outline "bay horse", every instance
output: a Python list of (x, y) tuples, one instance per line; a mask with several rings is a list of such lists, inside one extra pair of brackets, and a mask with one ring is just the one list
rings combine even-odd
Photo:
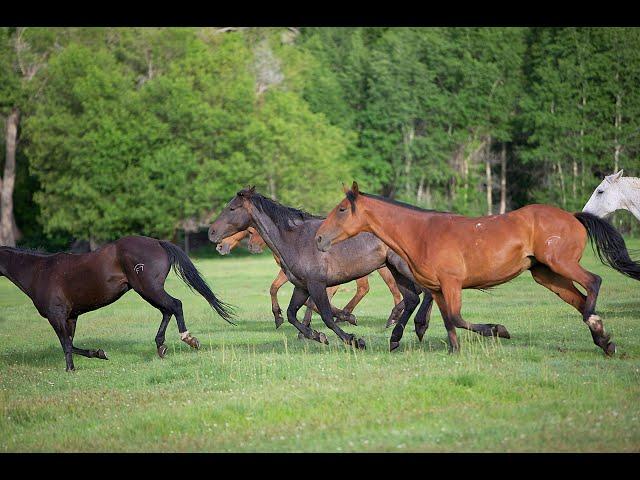
[(181, 301), (169, 295), (164, 289), (164, 283), (171, 267), (186, 284), (204, 297), (215, 311), (230, 324), (233, 315), (231, 307), (216, 297), (189, 258), (180, 248), (168, 242), (141, 236), (128, 236), (107, 244), (92, 252), (80, 254), (61, 253), (49, 254), (8, 247), (0, 247), (0, 275), (7, 277), (31, 299), (40, 315), (48, 320), (58, 337), (65, 355), (67, 371), (74, 371), (73, 354), (108, 360), (103, 349), (91, 350), (76, 348), (73, 343), (78, 316), (113, 303), (131, 289), (162, 313), (162, 320), (155, 339), (158, 355), (162, 358), (166, 355), (165, 332), (171, 316), (175, 316), (181, 340), (196, 350), (200, 345), (198, 339), (190, 334), (185, 324)]
[[(266, 243), (252, 226), (247, 229), (225, 238), (217, 244), (216, 249), (221, 255), (228, 255), (244, 239), (248, 237), (247, 249), (252, 253), (257, 254), (262, 253), (265, 247), (267, 247)], [(357, 288), (356, 293), (343, 309), (338, 309), (332, 305), (332, 311), (336, 321), (347, 321), (353, 325), (357, 325), (356, 317), (351, 313), (370, 290), (368, 275), (355, 280)], [(377, 270), (393, 296), (394, 308), (386, 324), (387, 328), (395, 324), (404, 307), (402, 296), (389, 269), (384, 266)], [(273, 253), (274, 260), (280, 268), (277, 276), (272, 283), (270, 290), (272, 309), (277, 329), (284, 322), (281, 309), (278, 302), (277, 294), (279, 290), (288, 280), (281, 266), (281, 259)], [(313, 311), (320, 313), (310, 298), (307, 305), (303, 323), (309, 325)], [(339, 287), (339, 285), (326, 288), (329, 301), (333, 298)]]
[[(365, 341), (345, 332), (334, 322), (330, 303), (326, 291), (326, 287), (346, 283), (370, 273), (384, 265), (389, 268), (403, 296), (404, 310), (393, 331), (404, 329), (408, 319), (420, 303), (419, 296), (420, 290), (414, 282), (408, 266), (379, 239), (371, 234), (365, 233), (345, 242), (329, 254), (317, 250), (314, 240), (315, 234), (323, 220), (304, 211), (285, 206), (258, 193), (251, 187), (239, 191), (225, 207), (209, 228), (209, 240), (217, 244), (224, 238), (251, 227), (255, 228), (275, 255), (280, 258), (282, 267), (288, 279), (295, 286), (287, 311), (287, 319), (306, 338), (327, 344), (327, 336), (296, 320), (297, 313), (310, 296), (318, 308), (323, 321), (343, 342), (361, 349), (366, 348)], [(421, 341), (427, 326), (432, 300), (430, 293), (425, 291), (423, 306), (414, 320), (418, 337)]]
[[(497, 324), (478, 325), (467, 322), (461, 316), (461, 289), (483, 289), (507, 282), (526, 270), (530, 270), (535, 281), (553, 292), (580, 312), (592, 335), (593, 341), (608, 355), (614, 355), (616, 348), (595, 309), (602, 278), (584, 269), (579, 263), (589, 237), (600, 260), (629, 277), (640, 280), (640, 265), (630, 258), (623, 237), (611, 224), (589, 213), (570, 213), (553, 206), (536, 204), (523, 207), (505, 214), (471, 218), (460, 215), (425, 210), (414, 206), (359, 191), (358, 184), (354, 181), (351, 190), (345, 189), (346, 196), (330, 213), (317, 232), (316, 241), (319, 251), (325, 252), (337, 247), (345, 240), (364, 232), (374, 233), (408, 263), (417, 283), (431, 291), (445, 321), (451, 352), (459, 349), (455, 327), (465, 328), (486, 336), (510, 337), (505, 327)], [(574, 281), (587, 291), (586, 297), (574, 286)]]

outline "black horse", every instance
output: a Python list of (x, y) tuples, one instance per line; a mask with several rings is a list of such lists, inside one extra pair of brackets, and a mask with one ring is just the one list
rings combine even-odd
[(188, 332), (184, 321), (181, 301), (170, 296), (164, 289), (164, 283), (171, 267), (187, 285), (202, 295), (223, 319), (231, 323), (232, 313), (230, 306), (219, 300), (214, 294), (186, 254), (179, 248), (168, 242), (141, 236), (128, 236), (103, 246), (96, 251), (84, 254), (55, 253), (49, 254), (0, 246), (0, 274), (5, 276), (30, 297), (41, 316), (48, 319), (57, 334), (65, 354), (67, 371), (74, 370), (73, 353), (92, 358), (108, 359), (103, 349), (93, 350), (80, 349), (72, 345), (78, 316), (113, 303), (132, 288), (144, 299), (162, 312), (163, 317), (155, 339), (158, 355), (162, 358), (166, 355), (165, 332), (171, 316), (175, 315), (181, 339), (193, 348), (199, 348), (199, 341)]
[[(274, 254), (280, 258), (282, 267), (295, 288), (287, 312), (288, 320), (306, 337), (322, 343), (328, 343), (325, 335), (312, 329), (306, 324), (299, 322), (296, 317), (298, 311), (310, 296), (318, 308), (325, 324), (338, 335), (341, 340), (358, 348), (365, 348), (365, 341), (345, 332), (335, 323), (325, 287), (343, 284), (364, 276), (385, 265), (390, 269), (403, 296), (404, 309), (392, 333), (390, 345), (391, 350), (397, 348), (408, 319), (419, 304), (420, 287), (415, 285), (407, 264), (374, 235), (366, 232), (340, 244), (328, 254), (316, 248), (314, 237), (323, 220), (306, 212), (282, 205), (255, 192), (254, 188), (241, 190), (229, 203), (209, 228), (209, 240), (216, 244), (224, 238), (253, 226), (257, 230)], [(432, 304), (432, 295), (427, 291), (415, 321), (417, 334), (420, 340), (428, 326), (428, 318)]]

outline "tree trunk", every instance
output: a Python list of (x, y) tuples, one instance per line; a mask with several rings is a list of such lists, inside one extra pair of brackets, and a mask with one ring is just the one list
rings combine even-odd
[(556, 164), (559, 176), (561, 189), (561, 195), (563, 208), (566, 208), (566, 203), (565, 186), (564, 177), (562, 167), (560, 161), (558, 160)]
[(420, 179), (416, 196), (416, 199), (419, 204), (421, 203), (424, 196), (424, 186), (425, 174), (421, 175)]
[(506, 178), (507, 166), (507, 158), (506, 143), (503, 143), (501, 153), (501, 167), (500, 190), (500, 206), (499, 213), (503, 215), (506, 211), (506, 206), (507, 184)]
[(0, 185), (1, 189), (0, 198), (0, 245), (15, 246), (16, 241), (14, 227), (15, 223), (13, 211), (13, 193), (15, 184), (16, 166), (16, 157), (17, 135), (20, 118), (20, 113), (18, 109), (14, 108), (6, 121), (5, 137), (6, 149), (6, 154), (4, 172), (2, 181)]
[(268, 182), (269, 194), (272, 200), (277, 200), (275, 179), (273, 175), (273, 172), (269, 172), (268, 177)]
[[(620, 92), (616, 96), (616, 104), (615, 127), (616, 132), (615, 135), (614, 164), (614, 174), (619, 170), (619, 158), (622, 146), (620, 144), (620, 133), (622, 121), (622, 113), (621, 115), (622, 102)], [(616, 80), (618, 80), (620, 74), (616, 73)]]
[(485, 161), (486, 177), (486, 181), (487, 187), (486, 191), (487, 209), (487, 215), (492, 215), (493, 211), (492, 200), (492, 174), (491, 167), (490, 156), (487, 156)]
[(406, 193), (408, 196), (411, 192), (412, 187), (411, 182), (412, 155), (411, 150), (411, 146), (413, 142), (415, 134), (415, 130), (412, 124), (408, 126), (403, 126), (403, 139), (405, 159), (405, 165), (404, 169), (405, 179), (405, 187)]

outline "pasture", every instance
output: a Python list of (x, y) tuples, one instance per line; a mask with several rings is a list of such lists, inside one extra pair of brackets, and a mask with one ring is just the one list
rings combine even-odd
[[(220, 298), (237, 306), (237, 328), (224, 322), (171, 272), (167, 280), (167, 291), (182, 300), (187, 327), (203, 344), (196, 352), (180, 341), (174, 318), (167, 329), (167, 357), (159, 360), (153, 340), (162, 315), (131, 291), (115, 304), (79, 317), (75, 343), (82, 348), (104, 348), (109, 361), (74, 356), (77, 372), (66, 373), (61, 347), (49, 323), (39, 316), (28, 297), (5, 278), (0, 278), (0, 451), (156, 451), (373, 452), (442, 451), (489, 452), (640, 451), (640, 284), (599, 263), (588, 246), (582, 265), (604, 277), (597, 308), (619, 351), (615, 358), (604, 358), (578, 313), (525, 274), (489, 292), (464, 291), (462, 313), (469, 322), (505, 324), (512, 336), (511, 340), (486, 338), (458, 329), (462, 352), (454, 355), (447, 354), (446, 333), (436, 306), (423, 344), (416, 340), (411, 319), (399, 350), (388, 353), (389, 329), (383, 329), (393, 301), (378, 274), (371, 275), (371, 292), (355, 310), (359, 325), (343, 327), (367, 340), (366, 352), (344, 346), (315, 314), (312, 323), (329, 338), (330, 346), (297, 338), (297, 330), (287, 323), (275, 331), (267, 290), (278, 269), (269, 253), (253, 257), (238, 250), (227, 257), (194, 258), (194, 262)], [(343, 307), (355, 290), (354, 283), (342, 287), (333, 301)], [(279, 299), (284, 311), (292, 290), (290, 283), (280, 290)], [(629, 241), (630, 249), (640, 247), (640, 241)]]

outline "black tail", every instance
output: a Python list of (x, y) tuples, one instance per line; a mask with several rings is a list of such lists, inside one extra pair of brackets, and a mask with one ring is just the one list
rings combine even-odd
[(631, 259), (624, 240), (621, 234), (607, 221), (589, 213), (583, 212), (579, 212), (574, 214), (577, 219), (581, 222), (586, 229), (594, 250), (602, 262), (610, 266), (621, 273), (639, 281), (640, 279), (640, 264)]
[(199, 272), (184, 251), (172, 243), (165, 241), (159, 241), (160, 245), (164, 248), (168, 255), (169, 261), (173, 268), (175, 273), (188, 285), (190, 289), (194, 289), (204, 297), (215, 311), (225, 320), (230, 324), (237, 325), (229, 320), (234, 316), (232, 306), (223, 302), (217, 298)]

